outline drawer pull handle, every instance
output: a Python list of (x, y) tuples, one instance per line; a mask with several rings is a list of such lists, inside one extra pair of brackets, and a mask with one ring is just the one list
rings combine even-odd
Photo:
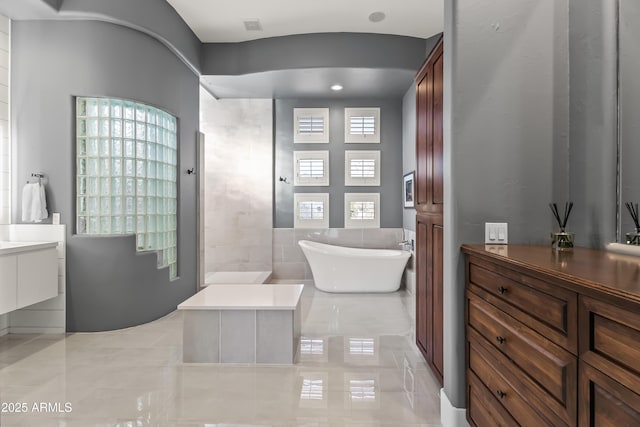
[(502, 295), (503, 295), (507, 292), (507, 288), (506, 288), (502, 286), (501, 286), (497, 288), (498, 293)]
[(503, 343), (507, 340), (505, 338), (501, 336), (497, 336), (496, 339), (499, 344), (505, 344)]
[(506, 395), (506, 393), (505, 392), (501, 390), (497, 390), (497, 394), (500, 399), (503, 399)]

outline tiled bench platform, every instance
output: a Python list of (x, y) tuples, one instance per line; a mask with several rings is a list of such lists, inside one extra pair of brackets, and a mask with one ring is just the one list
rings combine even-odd
[(205, 275), (205, 282), (202, 287), (214, 284), (263, 284), (268, 282), (272, 275), (272, 271), (221, 271), (217, 272), (210, 272)]
[(184, 311), (183, 352), (183, 362), (188, 363), (239, 363), (290, 364), (294, 363), (300, 336), (301, 315), (300, 310), (300, 299), (304, 285), (234, 284), (219, 284), (207, 287), (179, 305), (178, 309)]

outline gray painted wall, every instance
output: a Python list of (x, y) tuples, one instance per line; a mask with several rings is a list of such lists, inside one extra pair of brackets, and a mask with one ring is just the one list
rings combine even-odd
[(615, 241), (616, 209), (616, 108), (616, 55), (615, 2), (596, 0), (570, 0), (569, 28), (570, 44), (570, 133), (571, 137), (570, 152), (570, 198), (575, 204), (568, 226), (576, 232), (576, 244), (583, 246), (600, 247), (609, 242)]
[[(403, 175), (416, 170), (416, 166), (416, 87), (413, 83), (404, 96), (402, 102), (402, 143)], [(408, 230), (415, 231), (416, 218), (415, 220), (416, 211), (412, 208), (403, 209), (403, 228)]]
[(101, 0), (3, 0), (0, 4), (0, 12), (15, 20), (33, 20), (37, 19), (74, 20), (82, 19), (103, 21), (122, 25), (150, 35), (168, 47), (196, 72), (200, 69), (201, 42), (180, 16), (166, 0), (111, 0), (107, 1)]
[(347, 68), (388, 68), (417, 70), (424, 58), (425, 39), (392, 35), (351, 33), (318, 33), (269, 38), (237, 43), (204, 43), (202, 51), (202, 75), (235, 75), (275, 70), (336, 67)]
[(429, 56), (431, 52), (439, 40), (442, 36), (442, 33), (438, 33), (430, 37), (425, 40), (425, 44), (426, 48), (425, 53), (425, 59)]
[[(177, 304), (196, 291), (197, 256), (196, 211), (196, 178), (183, 172), (196, 164), (195, 142), (198, 125), (198, 78), (165, 46), (145, 34), (121, 26), (95, 21), (13, 21), (12, 36), (12, 142), (17, 160), (13, 173), (13, 223), (19, 222), (20, 188), (32, 171), (42, 171), (47, 175), (49, 212), (61, 212), (62, 223), (68, 224), (67, 257), (67, 326), (69, 331), (93, 331), (121, 328), (154, 320), (175, 309)], [(156, 270), (156, 254), (136, 254), (134, 237), (74, 237), (74, 140), (72, 108), (74, 95), (112, 96), (137, 100), (168, 110), (179, 117), (179, 214), (178, 243), (179, 279), (170, 282), (168, 270)]]
[[(330, 228), (344, 228), (344, 192), (363, 193), (380, 193), (380, 228), (402, 227), (402, 204), (401, 199), (402, 173), (402, 108), (401, 99), (397, 99), (364, 99), (342, 100), (329, 99), (275, 100), (275, 156), (274, 179), (275, 190), (274, 213), (274, 228), (292, 228), (294, 223), (293, 208), (293, 193), (330, 193)], [(279, 176), (285, 177), (293, 184), (293, 151), (330, 150), (330, 187), (318, 187), (296, 186), (279, 182)], [(381, 144), (344, 144), (344, 107), (381, 107)], [(381, 150), (381, 187), (344, 187), (344, 154), (345, 150)], [(293, 108), (316, 108), (328, 107), (330, 116), (330, 144), (293, 144)]]
[(107, 1), (101, 0), (63, 0), (60, 9), (60, 17), (72, 17), (77, 16), (99, 18), (109, 22), (117, 23), (152, 35), (170, 48), (177, 54), (191, 67), (195, 70), (200, 70), (201, 42), (180, 16), (166, 0), (111, 0)]
[(445, 180), (444, 304), (444, 387), (446, 396), (455, 407), (465, 407), (464, 338), (464, 259), (460, 252), (461, 243), (483, 243), (485, 221), (504, 221), (509, 223), (509, 243), (530, 243), (549, 244), (548, 235), (553, 225), (547, 204), (556, 196), (555, 187), (566, 188), (566, 171), (558, 165), (566, 165), (568, 125), (568, 1), (502, 0), (492, 2), (470, 0), (463, 2), (445, 2), (444, 162)]

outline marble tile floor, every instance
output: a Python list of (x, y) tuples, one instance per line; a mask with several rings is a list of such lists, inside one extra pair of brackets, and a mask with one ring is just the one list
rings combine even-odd
[(86, 427), (195, 426), (440, 426), (439, 386), (410, 340), (410, 321), (407, 312), (408, 296), (402, 291), (391, 294), (327, 294), (307, 286), (303, 295), (303, 334), (298, 363), (288, 366), (185, 364), (181, 362), (182, 316), (178, 311), (151, 323), (123, 330), (101, 333), (77, 333), (62, 335), (7, 335), (0, 338), (0, 426)]

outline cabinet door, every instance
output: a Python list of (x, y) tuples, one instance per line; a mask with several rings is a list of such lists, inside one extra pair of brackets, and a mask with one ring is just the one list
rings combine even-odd
[(441, 214), (416, 215), (417, 241), (416, 257), (417, 263), (416, 300), (416, 332), (417, 344), (441, 384), (443, 379), (443, 226)]
[(20, 308), (40, 302), (58, 296), (58, 269), (57, 252), (55, 248), (47, 249), (17, 254), (17, 307)]
[(579, 425), (587, 427), (607, 427), (640, 426), (640, 395), (622, 385), (581, 360), (580, 365), (580, 390)]
[(442, 40), (439, 41), (416, 78), (417, 91), (416, 96), (417, 124), (416, 155), (416, 200), (415, 207), (418, 212), (442, 213), (444, 199), (443, 194), (443, 49)]
[(17, 257), (14, 255), (6, 255), (4, 256), (0, 256), (0, 271), (2, 275), (0, 283), (0, 315), (15, 310), (17, 307), (17, 280), (16, 276), (17, 266)]

